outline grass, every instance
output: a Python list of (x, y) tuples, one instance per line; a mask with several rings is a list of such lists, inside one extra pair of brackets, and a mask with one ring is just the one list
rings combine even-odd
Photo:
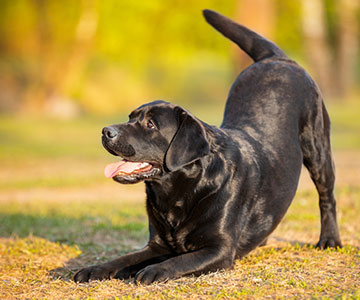
[[(78, 120), (64, 121), (44, 119), (1, 117), (0, 123), (0, 299), (239, 299), (260, 299), (264, 298), (289, 299), (360, 299), (360, 134), (360, 109), (358, 104), (344, 105), (331, 104), (329, 109), (333, 122), (333, 138), (338, 176), (336, 194), (340, 229), (344, 245), (343, 249), (320, 251), (312, 247), (317, 241), (319, 233), (319, 217), (317, 195), (308, 177), (302, 177), (297, 195), (286, 216), (269, 240), (268, 245), (257, 249), (242, 260), (237, 261), (233, 269), (195, 277), (189, 277), (149, 286), (137, 286), (131, 283), (115, 280), (77, 284), (71, 281), (72, 273), (81, 267), (107, 260), (142, 246), (147, 240), (147, 222), (144, 205), (144, 185), (122, 186), (105, 179), (102, 173), (104, 165), (115, 159), (104, 151), (99, 141), (99, 133), (103, 125), (115, 123), (117, 119), (83, 118)], [(212, 123), (219, 124), (220, 120), (214, 116), (208, 116)], [(195, 108), (194, 113), (207, 120), (206, 116), (199, 115)]]
[(356, 98), (355, 98), (347, 103), (336, 102), (328, 104), (328, 108), (332, 123), (332, 142), (335, 150), (341, 150), (360, 149), (360, 101)]

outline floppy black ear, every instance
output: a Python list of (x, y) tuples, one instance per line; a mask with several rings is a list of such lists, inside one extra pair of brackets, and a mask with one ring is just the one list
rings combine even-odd
[(165, 156), (165, 164), (167, 169), (171, 171), (175, 171), (186, 165), (191, 163), (204, 156), (208, 154), (210, 150), (208, 142), (205, 135), (205, 130), (202, 124), (192, 116), (183, 110), (180, 111), (179, 127), (175, 135), (172, 140)]

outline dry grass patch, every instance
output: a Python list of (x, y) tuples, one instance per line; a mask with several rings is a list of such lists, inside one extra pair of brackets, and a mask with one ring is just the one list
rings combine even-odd
[[(246, 299), (275, 298), (279, 299), (320, 298), (360, 299), (360, 252), (358, 247), (347, 246), (339, 250), (333, 250), (321, 251), (308, 246), (297, 246), (278, 244), (279, 248), (274, 248), (275, 244), (258, 249), (242, 260), (237, 261), (233, 270), (223, 271), (197, 277), (182, 278), (164, 283), (147, 286), (138, 286), (132, 283), (114, 280), (100, 282), (96, 281), (85, 284), (77, 284), (71, 281), (70, 277), (74, 268), (79, 266), (79, 259), (74, 259), (81, 253), (78, 248), (48, 241), (44, 239), (34, 237), (22, 238), (0, 239), (0, 277), (1, 287), (0, 298), (7, 299), (182, 299), (233, 299), (242, 298)], [(59, 268), (61, 273), (52, 271)]]

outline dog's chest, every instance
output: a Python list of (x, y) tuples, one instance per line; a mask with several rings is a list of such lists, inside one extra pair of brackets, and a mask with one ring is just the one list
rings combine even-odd
[(184, 210), (182, 201), (177, 201), (173, 207), (168, 210), (170, 211), (163, 213), (161, 213), (163, 218), (171, 227), (172, 228), (176, 229), (184, 219), (186, 215), (186, 213)]
[(192, 250), (192, 246), (187, 243), (187, 238), (189, 231), (187, 227), (188, 226), (184, 226), (187, 214), (180, 201), (179, 200), (176, 204), (167, 211), (156, 210), (154, 213), (155, 221), (159, 230), (159, 234), (163, 240), (173, 251), (181, 253), (186, 252)]

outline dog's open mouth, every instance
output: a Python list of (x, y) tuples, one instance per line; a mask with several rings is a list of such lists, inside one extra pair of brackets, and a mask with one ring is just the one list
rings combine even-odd
[(108, 164), (105, 168), (104, 173), (107, 178), (112, 178), (117, 181), (121, 183), (134, 183), (139, 181), (148, 179), (158, 173), (159, 169), (155, 167), (151, 164), (146, 162), (131, 162), (124, 159), (120, 161)]
[(105, 167), (104, 173), (107, 178), (112, 178), (116, 176), (117, 175), (128, 175), (142, 173), (147, 172), (151, 170), (153, 166), (151, 164), (144, 162), (131, 162), (124, 160), (122, 160), (122, 161), (109, 164)]

